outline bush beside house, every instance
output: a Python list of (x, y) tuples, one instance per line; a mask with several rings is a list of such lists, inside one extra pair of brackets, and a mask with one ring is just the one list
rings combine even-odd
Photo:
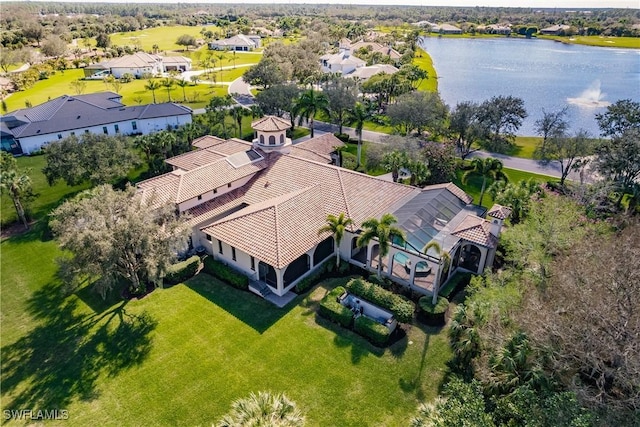
[(397, 321), (404, 323), (410, 322), (413, 316), (415, 309), (415, 304), (405, 297), (393, 293), (382, 288), (382, 287), (359, 278), (351, 279), (347, 284), (346, 288), (349, 292), (370, 302), (392, 312)]
[(381, 346), (385, 345), (388, 341), (391, 333), (387, 327), (365, 316), (358, 316), (354, 322), (354, 331), (363, 336), (376, 345)]
[(248, 290), (249, 286), (249, 278), (246, 276), (236, 271), (230, 267), (208, 256), (204, 261), (204, 272), (213, 276), (227, 283), (236, 288), (243, 290)]
[(164, 279), (164, 283), (168, 285), (172, 285), (183, 282), (196, 274), (200, 265), (200, 258), (195, 255), (186, 260), (172, 265), (169, 267)]
[(345, 291), (344, 287), (338, 286), (328, 293), (322, 300), (319, 307), (319, 314), (331, 321), (337, 323), (346, 328), (351, 328), (353, 317), (353, 312), (348, 308), (339, 303), (338, 299)]

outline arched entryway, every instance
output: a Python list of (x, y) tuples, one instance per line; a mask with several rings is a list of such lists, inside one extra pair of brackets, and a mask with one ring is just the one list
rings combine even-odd
[(331, 236), (319, 243), (315, 250), (313, 254), (313, 265), (315, 266), (317, 265), (335, 253), (334, 246), (334, 240)]
[(308, 254), (303, 254), (287, 266), (287, 267), (284, 273), (283, 280), (284, 281), (283, 285), (284, 289), (296, 280), (310, 270), (310, 258)]
[(411, 265), (411, 261), (407, 255), (401, 252), (397, 252), (393, 257), (392, 264), (392, 275), (396, 277), (405, 281), (410, 281)]
[[(378, 269), (379, 257), (380, 249), (380, 245), (377, 243), (372, 246), (371, 251), (371, 268)], [(387, 271), (389, 256), (388, 258), (388, 255), (382, 258), (382, 266), (381, 270), (382, 272), (386, 272)]]
[(259, 280), (264, 282), (273, 287), (273, 288), (277, 288), (277, 275), (275, 269), (270, 265), (260, 261), (258, 265), (259, 276)]
[(351, 243), (351, 251), (350, 258), (362, 264), (366, 264), (367, 260), (368, 250), (366, 246), (362, 247), (357, 247), (357, 237), (353, 237)]
[(476, 245), (472, 244), (467, 244), (462, 247), (459, 259), (459, 266), (473, 272), (478, 272), (480, 261), (482, 257), (482, 252)]

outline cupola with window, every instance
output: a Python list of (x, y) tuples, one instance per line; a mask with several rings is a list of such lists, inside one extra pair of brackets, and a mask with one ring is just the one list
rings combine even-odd
[(289, 153), (291, 144), (291, 139), (286, 137), (286, 132), (291, 126), (289, 122), (276, 116), (266, 116), (252, 123), (252, 125), (255, 135), (253, 142), (254, 147), (259, 148), (266, 152), (277, 151), (287, 154)]

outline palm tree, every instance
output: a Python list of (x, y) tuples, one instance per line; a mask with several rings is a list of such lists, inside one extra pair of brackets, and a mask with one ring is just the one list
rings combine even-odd
[(432, 305), (436, 306), (442, 277), (445, 271), (447, 271), (451, 260), (450, 254), (446, 251), (444, 251), (440, 245), (435, 241), (431, 241), (427, 243), (423, 249), (423, 253), (427, 253), (431, 248), (437, 253), (438, 261), (438, 267), (435, 276), (433, 287)]
[(344, 233), (347, 227), (353, 224), (353, 220), (345, 216), (345, 213), (341, 213), (337, 216), (330, 214), (326, 217), (327, 223), (318, 230), (318, 235), (329, 232), (333, 235), (336, 246), (336, 268), (340, 267), (340, 244), (344, 235)]
[(189, 85), (189, 82), (183, 79), (178, 79), (176, 83), (178, 86), (182, 88), (183, 94), (183, 102), (186, 102), (186, 94), (185, 87)]
[(354, 127), (358, 137), (357, 156), (357, 161), (356, 168), (360, 167), (361, 161), (362, 134), (364, 123), (372, 117), (372, 113), (370, 109), (363, 103), (357, 102), (353, 108), (348, 112), (348, 123)]
[(221, 53), (216, 55), (220, 62), (219, 73), (220, 71), (220, 81), (222, 85), (223, 79), (223, 69), (222, 62), (224, 58), (225, 60), (225, 54), (223, 53)]
[(172, 103), (171, 95), (171, 91), (173, 88), (175, 84), (175, 80), (172, 78), (166, 78), (161, 81), (161, 85), (167, 90), (168, 96), (168, 101)]
[(248, 117), (251, 113), (251, 111), (241, 106), (236, 106), (230, 110), (231, 115), (233, 116), (238, 126), (238, 133), (237, 137), (242, 139), (242, 123), (243, 117)]
[(145, 89), (149, 90), (152, 92), (153, 100), (154, 105), (156, 102), (155, 94), (155, 90), (159, 89), (162, 86), (161, 83), (156, 80), (151, 79), (145, 86)]
[(317, 92), (312, 89), (310, 89), (303, 92), (297, 100), (296, 99), (294, 110), (299, 116), (299, 124), (300, 126), (304, 118), (310, 122), (311, 137), (314, 138), (314, 117), (316, 113), (321, 112), (329, 113), (328, 107), (329, 103), (327, 97), (323, 94)]
[(478, 205), (481, 205), (485, 191), (487, 178), (491, 178), (493, 180), (501, 180), (508, 181), (507, 177), (502, 170), (503, 166), (502, 162), (500, 160), (490, 157), (482, 159), (484, 158), (475, 157), (471, 162), (473, 168), (465, 172), (462, 177), (462, 181), (465, 185), (468, 181), (468, 178), (473, 175), (479, 176), (483, 178), (480, 197)]
[(384, 213), (380, 220), (373, 218), (365, 220), (362, 224), (363, 233), (358, 238), (356, 242), (358, 247), (362, 247), (367, 246), (372, 239), (378, 240), (379, 247), (377, 273), (377, 277), (381, 279), (382, 265), (382, 260), (388, 253), (394, 237), (404, 241), (406, 237), (404, 231), (394, 225), (397, 221), (396, 217), (389, 213)]
[(407, 166), (409, 160), (406, 152), (402, 151), (395, 150), (385, 154), (382, 159), (382, 166), (388, 171), (392, 173), (393, 182), (398, 182), (400, 169)]
[(297, 405), (283, 394), (273, 394), (269, 392), (258, 392), (258, 394), (251, 393), (248, 398), (236, 400), (232, 405), (231, 411), (222, 418), (217, 424), (218, 427), (270, 426), (287, 427), (299, 427), (305, 425), (305, 419)]
[(25, 209), (23, 203), (27, 201), (33, 196), (31, 178), (27, 175), (28, 171), (24, 172), (17, 171), (17, 163), (14, 157), (10, 153), (2, 152), (0, 163), (0, 193), (7, 193), (12, 201), (19, 219), (23, 224), (25, 229), (29, 229)]
[(431, 173), (428, 167), (426, 162), (422, 160), (409, 160), (406, 165), (406, 167), (411, 174), (410, 181), (410, 185), (415, 186), (422, 185), (430, 177)]

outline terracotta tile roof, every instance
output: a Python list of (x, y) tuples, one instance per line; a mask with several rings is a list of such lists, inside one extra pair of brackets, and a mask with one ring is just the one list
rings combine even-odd
[(215, 145), (225, 141), (225, 140), (215, 136), (207, 135), (205, 136), (201, 137), (192, 141), (192, 145), (198, 148), (207, 148), (213, 145)]
[(251, 124), (252, 128), (257, 131), (265, 131), (267, 132), (282, 131), (290, 128), (291, 126), (290, 122), (281, 118), (274, 116), (266, 116), (262, 118), (255, 121)]
[(304, 148), (296, 146), (292, 146), (290, 150), (290, 154), (297, 157), (308, 160), (324, 163), (330, 163), (333, 161), (329, 155), (323, 155)]
[(154, 208), (160, 207), (162, 205), (168, 203), (175, 203), (175, 200), (180, 181), (180, 177), (177, 173), (172, 172), (137, 183), (138, 192), (142, 193), (143, 200)]
[(208, 149), (202, 149), (194, 151), (188, 152), (171, 158), (166, 160), (167, 165), (168, 164), (187, 171), (197, 168), (224, 158), (224, 155), (220, 154)]
[(496, 204), (494, 204), (488, 212), (487, 215), (495, 218), (503, 220), (507, 218), (511, 215), (512, 211), (509, 207), (503, 206)]
[(461, 189), (453, 183), (449, 182), (450, 183), (434, 184), (424, 188), (432, 189), (445, 188), (460, 199), (468, 204), (473, 202), (473, 198), (467, 194)]
[(332, 152), (336, 151), (336, 147), (341, 147), (345, 145), (342, 141), (330, 133), (328, 133), (302, 142), (294, 145), (294, 147), (298, 147), (314, 152), (318, 154), (325, 155), (329, 156)]
[(459, 225), (454, 230), (451, 234), (460, 238), (483, 246), (492, 248), (496, 246), (498, 242), (498, 240), (490, 231), (491, 226), (489, 222), (474, 215), (467, 215)]

